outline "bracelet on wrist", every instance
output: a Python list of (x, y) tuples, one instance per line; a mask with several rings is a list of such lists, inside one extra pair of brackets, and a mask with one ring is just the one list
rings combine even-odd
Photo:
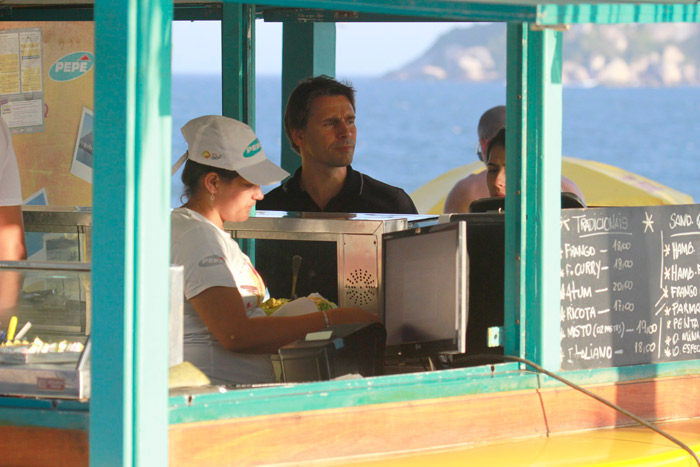
[(325, 323), (326, 327), (330, 327), (330, 321), (327, 313), (326, 310), (320, 310), (323, 316)]

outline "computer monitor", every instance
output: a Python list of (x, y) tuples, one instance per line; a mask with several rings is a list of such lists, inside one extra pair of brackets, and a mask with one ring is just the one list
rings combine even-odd
[[(470, 205), (470, 209), (472, 213), (482, 213), (494, 211), (503, 211), (505, 208), (505, 197), (493, 197), (491, 198), (484, 198), (473, 201)], [(570, 192), (561, 192), (561, 209), (585, 208), (586, 206), (582, 199), (574, 193)]]
[(383, 234), (384, 310), (383, 322), (387, 332), (387, 355), (399, 353), (403, 356), (433, 356), (446, 353), (464, 353), (466, 349), (466, 334), (468, 315), (469, 291), (468, 285), (469, 263), (467, 252), (467, 226), (464, 221)]

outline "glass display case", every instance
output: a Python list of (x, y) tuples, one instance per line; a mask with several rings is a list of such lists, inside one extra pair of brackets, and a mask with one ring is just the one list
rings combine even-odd
[(91, 207), (74, 207), (26, 205), (22, 206), (28, 261), (54, 261), (91, 262), (91, 231), (92, 225), (91, 214)]
[(88, 399), (90, 390), (90, 344), (89, 339), (91, 324), (90, 277), (90, 264), (77, 262), (0, 262), (0, 395), (15, 395), (60, 398)]

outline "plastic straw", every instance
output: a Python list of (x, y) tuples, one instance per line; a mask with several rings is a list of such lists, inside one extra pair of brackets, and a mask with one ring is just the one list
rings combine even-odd
[(10, 320), (10, 321), (7, 333), (7, 342), (9, 342), (13, 341), (16, 329), (17, 323), (17, 318), (16, 316), (12, 316)]

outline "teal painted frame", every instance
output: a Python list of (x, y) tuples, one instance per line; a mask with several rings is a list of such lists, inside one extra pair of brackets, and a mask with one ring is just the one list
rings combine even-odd
[(233, 118), (246, 123), (254, 129), (255, 125), (255, 56), (254, 52), (255, 34), (255, 15), (254, 8), (249, 5), (223, 4), (221, 25), (222, 55), (222, 115)]
[[(473, 2), (454, 0), (385, 0), (381, 1), (367, 0), (261, 0), (256, 2), (257, 5), (282, 6), (289, 8), (317, 9), (341, 12), (356, 12), (413, 17), (431, 18), (456, 21), (510, 21), (519, 22), (536, 21), (538, 12), (535, 3), (510, 1), (498, 2)], [(338, 14), (338, 21), (342, 21), (344, 15)]]
[(93, 322), (92, 383), (90, 407), (90, 464), (95, 465), (167, 465), (168, 300), (170, 175), (171, 135), (171, 48), (172, 2), (165, 0), (99, 0), (95, 6), (95, 57), (95, 159), (93, 183)]
[[(163, 465), (167, 460), (167, 416), (164, 370), (167, 366), (167, 338), (149, 330), (165, 328), (165, 314), (149, 312), (167, 302), (167, 255), (169, 187), (168, 166), (170, 135), (170, 85), (169, 60), (171, 3), (164, 0), (122, 3), (114, 0), (98, 0), (95, 7), (96, 37), (96, 81), (101, 85), (96, 91), (96, 152), (104, 157), (96, 158), (95, 172), (94, 307), (102, 311), (94, 322), (93, 391), (89, 414), (91, 461), (94, 465), (133, 464)], [(510, 375), (516, 366), (497, 366), (500, 373), (486, 376), (484, 368), (382, 378), (354, 383), (329, 382), (195, 397), (192, 405), (183, 404), (183, 398), (170, 397), (170, 423), (235, 417), (435, 397), (478, 390), (506, 391), (514, 379), (519, 389), (530, 387), (538, 379), (526, 372)], [(492, 19), (557, 24), (564, 22), (631, 22), (700, 21), (700, 4), (626, 5), (579, 5), (497, 6), (489, 14)], [(550, 122), (558, 111), (551, 101), (554, 92), (551, 74), (540, 96), (526, 96), (526, 103), (517, 105), (521, 114), (519, 135), (526, 137), (527, 144), (509, 138), (508, 144), (545, 158), (544, 162), (526, 160), (524, 215), (535, 214), (538, 202), (546, 215), (556, 211), (545, 200), (554, 191), (556, 167), (547, 160), (556, 154), (556, 142), (550, 141), (544, 129), (532, 129), (537, 121)], [(77, 403), (69, 410), (41, 403), (19, 404), (13, 398), (0, 398), (0, 423), (69, 428), (86, 427), (88, 404)], [(452, 19), (477, 18), (477, 11), (455, 11), (455, 2), (400, 1), (352, 2), (276, 1), (259, 2), (405, 15), (409, 6), (417, 16)], [(651, 365), (561, 373), (579, 382), (598, 383), (698, 373), (698, 360)], [(547, 77), (547, 65), (556, 63), (558, 35), (553, 31), (527, 31), (527, 53), (519, 59), (520, 75), (538, 52), (545, 58), (532, 76)], [(544, 323), (559, 310), (547, 304), (536, 314), (538, 335), (524, 345), (526, 357), (539, 340), (545, 345), (558, 340)], [(549, 264), (547, 255), (556, 249), (542, 246), (527, 264)], [(534, 359), (549, 368), (550, 346)], [(523, 313), (533, 291), (526, 291), (517, 313)], [(537, 223), (545, 232), (553, 232), (551, 220)], [(542, 114), (532, 109), (540, 98), (545, 100)], [(528, 82), (512, 88), (509, 75), (509, 89), (528, 91)], [(480, 381), (466, 387), (461, 381), (468, 376)], [(386, 388), (373, 392), (378, 382)], [(555, 293), (544, 290), (541, 294), (554, 297)], [(512, 37), (525, 36), (523, 29)], [(102, 61), (99, 57), (111, 57), (111, 62)], [(558, 384), (544, 379), (543, 384)]]
[(515, 181), (507, 185), (506, 210), (504, 285), (504, 352), (508, 355), (525, 356), (526, 327), (520, 325), (526, 321), (526, 311), (527, 297), (525, 287), (527, 271), (527, 264), (522, 259), (526, 257), (527, 250), (526, 225), (523, 209), (527, 198), (527, 180), (522, 178), (522, 174), (526, 173), (527, 149), (525, 145), (527, 138), (527, 118), (528, 88), (527, 84), (528, 56), (526, 52), (528, 44), (528, 26), (522, 23), (507, 23), (507, 70), (506, 102), (507, 128), (514, 129), (506, 133), (507, 179)]
[[(531, 390), (563, 387), (563, 383), (547, 376), (520, 369), (516, 363), (508, 363), (490, 366), (360, 379), (356, 380), (313, 383), (263, 388), (235, 390), (223, 393), (216, 392), (191, 396), (174, 396), (170, 398), (170, 423), (174, 424), (239, 418), (319, 410), (452, 397), (511, 391)], [(557, 373), (575, 384), (584, 385), (608, 384), (659, 377), (666, 377), (698, 374), (698, 366), (696, 361), (631, 366), (591, 370), (566, 371)]]
[(559, 320), (558, 316), (560, 275), (559, 245), (560, 241), (559, 221), (560, 199), (562, 91), (561, 84), (561, 32), (548, 29), (534, 28), (531, 24), (509, 23), (507, 31), (508, 62), (507, 67), (507, 179), (516, 181), (506, 185), (506, 231), (505, 284), (504, 288), (506, 353), (527, 358), (552, 371), (558, 371), (560, 359)]
[[(251, 128), (255, 129), (255, 11), (255, 7), (248, 4), (223, 4), (221, 24), (222, 70), (222, 115), (247, 123)], [(243, 251), (255, 262), (255, 239), (239, 239), (238, 241)], [(254, 206), (251, 210), (251, 215), (255, 214), (256, 210)]]
[[(390, 0), (379, 1), (329, 0), (259, 0), (257, 4), (261, 13), (268, 8), (273, 9), (269, 16), (272, 21), (280, 21), (299, 13), (274, 9), (281, 4), (286, 8), (307, 9), (303, 14), (307, 21), (412, 21), (443, 21), (520, 22), (544, 25), (579, 24), (587, 23), (602, 24), (672, 22), (700, 22), (700, 10), (695, 0), (683, 0), (676, 2), (624, 2), (552, 3), (529, 1), (478, 2)], [(72, 7), (65, 5), (43, 5), (18, 8), (8, 5), (0, 9), (0, 21), (31, 21), (92, 20), (92, 7), (80, 4)], [(179, 20), (204, 20), (218, 19), (219, 9), (222, 3), (215, 3), (213, 7), (193, 4), (175, 5), (175, 17)], [(222, 4), (239, 4), (247, 2), (232, 0)], [(345, 12), (358, 12), (357, 17)]]
[(698, 4), (693, 5), (688, 2), (688, 4), (619, 4), (602, 4), (596, 5), (584, 4), (544, 5), (538, 6), (537, 24), (544, 25), (575, 24), (587, 23), (600, 24), (642, 23), (677, 22), (700, 22), (700, 9)]
[(527, 196), (521, 214), (525, 219), (527, 246), (524, 250), (522, 270), (527, 272), (521, 298), (525, 301), (526, 313), (521, 315), (521, 337), (525, 325), (525, 357), (552, 371), (559, 370), (561, 354), (559, 308), (560, 304), (560, 255), (561, 165), (562, 101), (561, 71), (562, 33), (551, 29), (535, 30), (530, 26), (527, 43), (527, 107), (526, 148), (527, 160), (522, 178), (527, 185), (522, 187)]

